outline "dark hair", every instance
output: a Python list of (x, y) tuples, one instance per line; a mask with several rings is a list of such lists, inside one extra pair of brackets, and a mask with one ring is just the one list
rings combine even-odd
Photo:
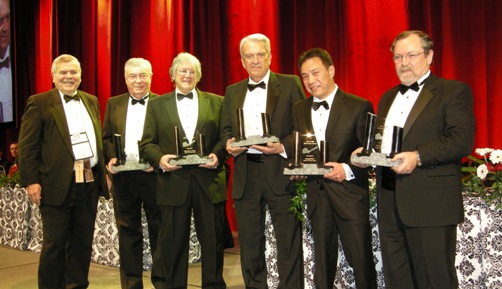
[(298, 69), (300, 70), (303, 63), (306, 61), (315, 57), (319, 57), (326, 68), (328, 68), (333, 65), (333, 62), (330, 55), (329, 54), (325, 49), (319, 48), (313, 48), (304, 52), (299, 56), (298, 61)]
[(408, 31), (404, 31), (397, 35), (392, 44), (390, 48), (390, 52), (394, 53), (394, 48), (397, 41), (404, 39), (412, 35), (416, 35), (421, 39), (422, 47), (424, 50), (424, 54), (428, 54), (432, 49), (433, 51), (433, 41), (431, 37), (427, 34), (422, 31), (418, 30), (406, 30)]

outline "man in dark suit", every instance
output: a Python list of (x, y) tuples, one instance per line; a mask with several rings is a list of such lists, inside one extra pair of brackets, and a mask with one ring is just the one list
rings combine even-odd
[(109, 197), (106, 182), (100, 123), (99, 101), (96, 97), (77, 89), (81, 81), (81, 67), (79, 61), (71, 55), (63, 54), (54, 60), (52, 66), (52, 75), (55, 88), (29, 97), (22, 120), (19, 138), (19, 165), (21, 184), (25, 186), (31, 202), (40, 206), (43, 228), (43, 240), (38, 273), (39, 288), (87, 288), (95, 220), (99, 195)]
[(111, 190), (113, 198), (115, 215), (119, 236), (120, 272), (122, 289), (143, 288), (143, 249), (142, 218), (142, 208), (145, 213), (148, 225), (148, 233), (152, 255), (155, 251), (157, 239), (160, 228), (160, 211), (156, 199), (156, 175), (152, 168), (145, 170), (133, 170), (114, 173), (113, 166), (118, 162), (113, 140), (115, 134), (120, 134), (127, 161), (140, 163), (139, 148), (139, 142), (142, 136), (146, 112), (149, 101), (158, 96), (150, 91), (152, 76), (152, 67), (149, 61), (141, 58), (131, 58), (125, 63), (124, 74), (128, 92), (108, 99), (103, 127), (103, 137), (104, 153), (108, 171), (112, 177), (112, 183)]
[[(250, 77), (226, 88), (221, 117), (222, 129), (222, 141), (227, 142), (226, 149), (234, 158), (234, 169), (232, 191), (236, 212), (240, 246), (242, 274), (247, 288), (267, 288), (267, 274), (265, 256), (265, 205), (268, 205), (277, 241), (277, 262), (280, 281), (279, 288), (303, 288), (303, 266), (301, 224), (288, 210), (290, 206), (294, 187), (288, 177), (282, 174), (288, 163), (288, 155), (291, 156), (292, 144), (289, 137), (293, 129), (292, 108), (294, 103), (305, 98), (298, 76), (272, 73), (269, 68), (272, 58), (269, 39), (263, 34), (254, 34), (243, 38), (240, 45), (242, 63)], [(238, 107), (243, 109), (246, 136), (263, 135), (261, 113), (267, 113), (270, 118), (270, 130), (273, 135), (279, 138), (280, 142), (252, 146), (231, 148), (239, 131), (236, 114)]]
[[(396, 37), (391, 47), (396, 72), (401, 84), (386, 92), (380, 100), (378, 110), (379, 118), (385, 118), (385, 127), (403, 126), (402, 151), (391, 160), (396, 161), (400, 160), (401, 164), (392, 168), (377, 167), (377, 180), (379, 228), (386, 288), (394, 289), (411, 288), (421, 289), (434, 288), (451, 289), (459, 287), (455, 267), (455, 256), (457, 224), (463, 221), (463, 204), (461, 190), (461, 159), (470, 153), (473, 147), (475, 128), (472, 92), (466, 84), (437, 77), (430, 72), (430, 66), (433, 60), (433, 41), (429, 36), (421, 31), (404, 31)], [(392, 135), (383, 133), (382, 152), (389, 152)]]
[[(180, 53), (173, 61), (170, 71), (170, 75), (176, 90), (151, 100), (147, 110), (141, 146), (145, 159), (158, 171), (157, 184), (157, 200), (161, 210), (161, 228), (154, 259), (154, 266), (152, 270), (152, 281), (156, 288), (187, 288), (189, 240), (191, 216), (193, 211), (196, 232), (201, 247), (202, 277), (201, 288), (227, 288), (222, 275), (223, 267), (224, 226), (226, 193), (226, 178), (223, 166), (226, 156), (225, 147), (219, 142), (219, 123), (220, 111), (223, 100), (221, 96), (199, 90), (195, 87), (201, 78), (201, 65), (198, 59), (189, 53)], [(208, 164), (179, 166), (170, 164), (170, 160), (176, 158), (176, 143), (173, 131), (174, 127), (179, 128), (179, 139), (183, 144), (180, 152), (198, 149), (201, 143), (193, 140), (199, 140), (199, 135), (203, 135), (203, 150), (211, 160)]]
[(331, 57), (325, 49), (313, 48), (303, 53), (299, 58), (298, 64), (304, 86), (313, 96), (294, 105), (295, 130), (302, 135), (314, 133), (319, 149), (321, 141), (325, 141), (329, 147), (328, 154), (329, 163), (323, 164), (333, 170), (323, 176), (307, 177), (307, 212), (312, 224), (315, 252), (315, 280), (316, 288), (333, 289), (338, 259), (338, 237), (340, 237), (347, 260), (353, 268), (356, 288), (377, 288), (375, 266), (373, 260), (369, 214), (368, 175), (367, 169), (355, 167), (350, 164), (351, 152), (362, 145), (367, 113), (373, 112), (372, 105), (369, 101), (343, 91), (334, 82), (335, 70)]

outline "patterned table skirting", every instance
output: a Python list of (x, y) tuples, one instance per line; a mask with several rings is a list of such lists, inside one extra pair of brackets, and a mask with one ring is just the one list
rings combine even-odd
[[(464, 197), (465, 217), (463, 223), (458, 226), (457, 234), (456, 265), (460, 289), (487, 289), (502, 288), (502, 211), (496, 209), (494, 205), (487, 205), (481, 198), (471, 197)], [(266, 216), (266, 252), (269, 288), (277, 288), (279, 280), (277, 271), (276, 254), (276, 245), (273, 226), (269, 215)], [(313, 274), (315, 269), (314, 246), (310, 222), (308, 218), (303, 229), (303, 236), (305, 288), (314, 288)], [(378, 284), (379, 289), (385, 289), (383, 277), (378, 228), (377, 227), (376, 206), (370, 209), (370, 218), (372, 229), (372, 239), (374, 258), (377, 272)], [(335, 288), (351, 289), (355, 287), (352, 269), (345, 258), (340, 241), (339, 252), (339, 264), (335, 280)]]
[[(24, 188), (17, 186), (13, 188), (5, 187), (0, 188), (0, 244), (12, 247), (21, 250), (27, 250), (41, 252), (42, 235), (42, 224), (38, 206), (29, 203), (28, 197)], [(101, 198), (99, 200), (95, 226), (92, 256), (92, 261), (104, 265), (117, 267), (120, 265), (119, 254), (118, 233), (115, 221), (112, 199), (108, 200)], [(143, 211), (142, 217), (144, 241), (143, 242), (143, 267), (145, 271), (151, 270), (152, 260), (149, 243), (146, 217)], [(192, 217), (190, 240), (189, 263), (195, 263), (200, 261), (201, 251), (200, 246), (198, 242)]]
[[(458, 228), (456, 265), (461, 289), (483, 289), (502, 288), (502, 212), (493, 206), (487, 205), (482, 199), (473, 197), (464, 197), (465, 217), (464, 221)], [(23, 250), (28, 250), (40, 252), (42, 236), (40, 214), (37, 206), (29, 204), (27, 194), (23, 188), (0, 188), (0, 244)], [(96, 221), (92, 260), (97, 263), (110, 266), (119, 266), (118, 245), (118, 237), (111, 200), (100, 199)], [(278, 278), (276, 259), (276, 246), (273, 227), (269, 215), (266, 219), (266, 234), (267, 238), (266, 249), (269, 288), (277, 288)], [(314, 248), (310, 222), (307, 220), (304, 226), (303, 242), (304, 254), (305, 288), (313, 288), (314, 257), (313, 252)], [(378, 288), (384, 288), (381, 257), (376, 215), (376, 207), (372, 207), (370, 216), (374, 257), (378, 276)], [(339, 268), (336, 274), (335, 287), (344, 289), (355, 288), (352, 271), (345, 258), (340, 245), (339, 252)], [(192, 221), (189, 262), (194, 263), (200, 260), (200, 249)], [(149, 250), (148, 231), (146, 227), (146, 220), (143, 214), (144, 252), (144, 270), (151, 270), (151, 255)]]

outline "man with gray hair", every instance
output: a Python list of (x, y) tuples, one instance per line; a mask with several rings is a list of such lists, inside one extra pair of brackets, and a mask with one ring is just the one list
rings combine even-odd
[(113, 141), (115, 133), (120, 135), (127, 161), (139, 162), (141, 158), (139, 152), (139, 141), (141, 140), (147, 107), (151, 99), (158, 96), (150, 91), (152, 76), (152, 67), (149, 61), (142, 58), (131, 58), (126, 63), (124, 69), (124, 76), (128, 92), (108, 99), (103, 126), (103, 136), (104, 152), (108, 171), (112, 179), (111, 191), (113, 198), (114, 210), (119, 236), (120, 271), (121, 283), (123, 289), (143, 288), (142, 278), (143, 272), (143, 249), (142, 218), (142, 208), (145, 213), (148, 225), (148, 229), (151, 252), (155, 252), (160, 225), (160, 211), (156, 199), (156, 174), (151, 167), (145, 170), (134, 170), (115, 173), (112, 168), (118, 161)]
[(21, 186), (25, 186), (30, 202), (39, 206), (43, 225), (43, 239), (38, 272), (38, 288), (87, 288), (89, 284), (88, 277), (98, 200), (99, 195), (108, 198), (101, 132), (99, 103), (97, 97), (77, 89), (81, 82), (81, 67), (77, 58), (64, 53), (54, 60), (52, 66), (52, 78), (56, 88), (29, 97), (21, 123), (18, 160)]
[[(224, 227), (226, 192), (226, 174), (223, 167), (226, 157), (225, 146), (219, 142), (219, 126), (220, 111), (223, 100), (221, 96), (199, 90), (196, 86), (202, 77), (200, 61), (190, 53), (181, 53), (174, 58), (170, 71), (170, 75), (176, 90), (152, 100), (151, 105), (148, 106), (141, 146), (145, 158), (157, 171), (157, 198), (161, 211), (161, 226), (158, 245), (154, 257), (154, 266), (152, 270), (152, 282), (156, 288), (187, 288), (190, 229), (191, 216), (193, 211), (196, 232), (201, 248), (201, 256), (202, 288), (222, 289), (227, 287), (222, 274), (223, 269)], [(202, 151), (210, 159), (209, 163), (198, 165), (189, 165), (179, 166), (169, 162), (178, 156), (176, 148), (181, 141), (184, 152), (188, 153), (193, 150)], [(174, 138), (173, 131), (176, 126), (179, 130), (179, 139)]]
[[(232, 194), (236, 210), (241, 254), (241, 266), (246, 288), (267, 288), (267, 269), (265, 257), (265, 208), (267, 204), (275, 231), (277, 243), (277, 261), (279, 276), (278, 288), (303, 288), (303, 269), (301, 224), (289, 210), (294, 187), (288, 176), (283, 175), (283, 171), (290, 161), (292, 154), (292, 144), (290, 136), (293, 130), (293, 117), (292, 110), (293, 104), (306, 98), (298, 76), (272, 73), (269, 68), (272, 58), (270, 41), (264, 34), (253, 34), (243, 38), (240, 44), (241, 62), (250, 77), (227, 87), (222, 112), (222, 141), (226, 143), (226, 149), (234, 158), (234, 170), (232, 188)], [(270, 142), (264, 145), (253, 145), (249, 147), (231, 147), (238, 136), (239, 128), (236, 115), (236, 109), (243, 109), (245, 131), (248, 136), (263, 134), (262, 128), (261, 113), (267, 113), (270, 119), (270, 133), (280, 139), (280, 142)]]

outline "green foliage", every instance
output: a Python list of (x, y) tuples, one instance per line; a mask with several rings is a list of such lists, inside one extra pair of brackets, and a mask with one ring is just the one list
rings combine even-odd
[(306, 195), (307, 190), (306, 187), (306, 183), (305, 179), (300, 181), (296, 181), (294, 185), (295, 185), (295, 195), (291, 200), (291, 204), (288, 210), (288, 211), (293, 213), (293, 214), (297, 219), (303, 223), (305, 223), (305, 216), (303, 213), (305, 207)]
[(16, 171), (13, 175), (12, 177), (8, 176), (7, 174), (3, 175), (0, 175), (0, 187), (6, 187), (8, 186), (13, 187), (17, 184), (19, 184), (20, 178), (20, 176), (19, 171)]
[(474, 173), (465, 175), (462, 179), (463, 191), (465, 196), (475, 197), (479, 197), (483, 199), (488, 205), (495, 205), (496, 209), (502, 210), (502, 171), (498, 171), (490, 175), (490, 177), (483, 180)]

